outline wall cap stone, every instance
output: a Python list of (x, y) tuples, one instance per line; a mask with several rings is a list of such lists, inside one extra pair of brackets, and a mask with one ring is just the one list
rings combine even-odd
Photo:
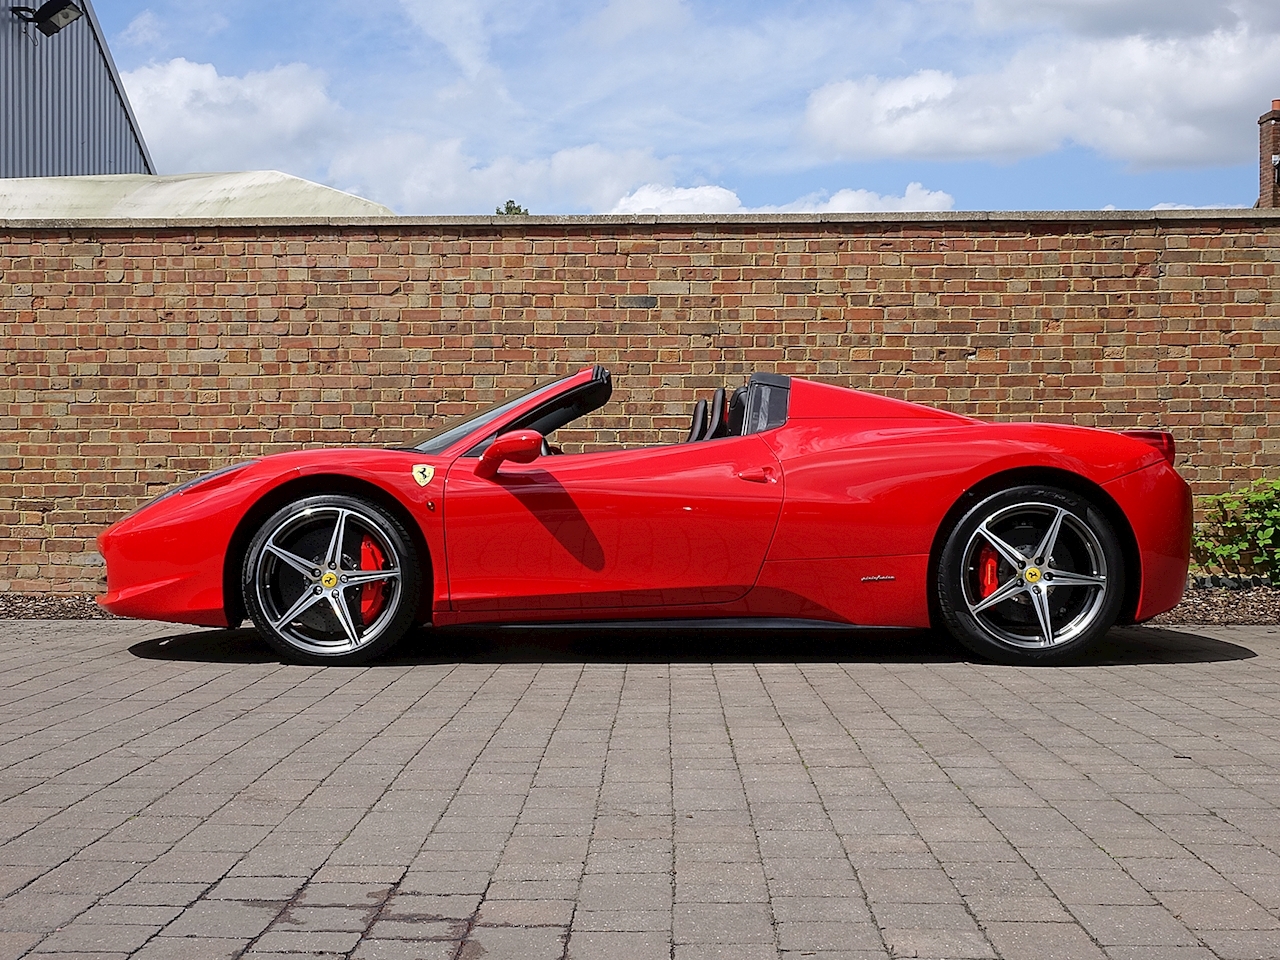
[(905, 225), (1003, 223), (1050, 223), (1079, 222), (1124, 224), (1191, 221), (1240, 220), (1280, 221), (1280, 209), (1238, 208), (1201, 208), (1160, 210), (973, 211), (832, 213), (762, 213), (691, 215), (456, 216), (199, 218), (161, 219), (9, 219), (0, 217), (0, 229), (151, 229), (205, 227), (507, 227), (676, 226), (696, 225), (719, 226), (765, 226), (839, 224), (900, 224)]

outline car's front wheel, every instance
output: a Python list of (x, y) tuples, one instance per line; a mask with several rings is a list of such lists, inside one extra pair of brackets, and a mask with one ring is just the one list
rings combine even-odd
[(249, 546), (242, 569), (242, 587), (247, 612), (265, 640), (289, 659), (312, 664), (352, 664), (366, 662), (387, 652), (415, 622), (421, 578), (412, 539), (397, 519), (372, 502), (346, 495), (321, 495), (303, 498), (280, 509), (263, 524)]
[(1004, 490), (987, 497), (968, 511), (949, 535), (940, 558), (936, 588), (941, 616), (949, 631), (968, 648), (984, 656), (1008, 663), (1032, 664), (1059, 661), (1096, 641), (1114, 624), (1120, 612), (1125, 586), (1124, 556), (1112, 526), (1096, 506), (1077, 494), (1049, 486), (1027, 485)]

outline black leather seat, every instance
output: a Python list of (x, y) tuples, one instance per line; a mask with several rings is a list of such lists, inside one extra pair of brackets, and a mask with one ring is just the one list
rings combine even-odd
[(710, 408), (709, 423), (710, 429), (705, 439), (712, 439), (728, 436), (728, 424), (726, 406), (726, 391), (722, 386), (714, 392)]
[(705, 399), (699, 399), (695, 405), (689, 434), (685, 442), (695, 442), (704, 438), (708, 431), (708, 407)]
[(740, 436), (742, 432), (746, 409), (747, 386), (743, 385), (737, 388), (733, 393), (728, 406), (728, 419), (727, 436)]

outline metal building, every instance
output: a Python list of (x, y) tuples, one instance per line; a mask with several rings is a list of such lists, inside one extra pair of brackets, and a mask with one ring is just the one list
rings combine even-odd
[(0, 178), (110, 174), (153, 174), (155, 169), (89, 0), (54, 0), (35, 9), (0, 5)]

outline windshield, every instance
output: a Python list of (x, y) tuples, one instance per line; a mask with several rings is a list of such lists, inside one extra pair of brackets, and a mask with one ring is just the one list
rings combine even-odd
[(471, 433), (498, 419), (509, 410), (538, 395), (550, 392), (570, 377), (563, 377), (553, 381), (537, 385), (513, 397), (505, 398), (489, 408), (461, 420), (450, 421), (414, 445), (413, 449), (430, 454), (438, 454)]

